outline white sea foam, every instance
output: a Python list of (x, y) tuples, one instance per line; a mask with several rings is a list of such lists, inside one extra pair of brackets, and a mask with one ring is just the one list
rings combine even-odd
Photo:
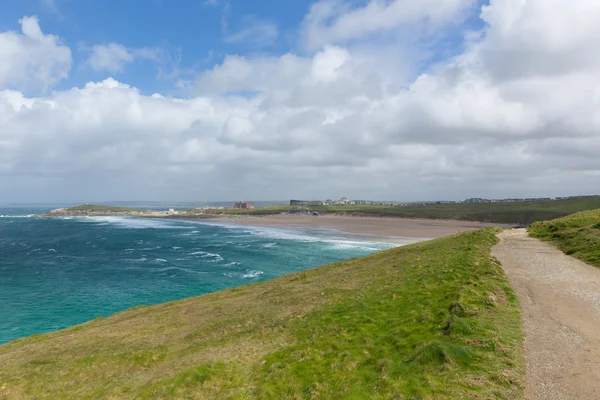
[(204, 275), (208, 274), (208, 272), (200, 271), (196, 271), (191, 269), (179, 267), (171, 266), (163, 268), (162, 268), (155, 270), (156, 272), (177, 271), (182, 271), (188, 273), (199, 275)]
[(30, 218), (34, 215), (30, 214), (27, 214), (29, 215), (0, 215), (0, 218), (11, 218), (9, 219), (16, 218)]
[(276, 246), (276, 243), (268, 243), (266, 244), (265, 244), (261, 247), (267, 248), (271, 248)]
[(189, 255), (196, 256), (200, 256), (200, 258), (209, 259), (211, 260), (206, 260), (206, 262), (218, 262), (224, 260), (224, 259), (221, 255), (213, 253), (202, 251), (197, 251), (189, 253)]
[(108, 216), (87, 216), (83, 217), (77, 217), (78, 220), (84, 222), (90, 222), (102, 225), (114, 225), (121, 228), (132, 229), (189, 229), (189, 226), (182, 226), (175, 221), (171, 221), (154, 219), (149, 219), (130, 217)]
[(241, 276), (244, 278), (256, 278), (264, 274), (264, 272), (259, 270), (248, 270), (246, 271), (248, 272)]
[(167, 260), (160, 258), (155, 258), (155, 260), (153, 260), (159, 262), (164, 263), (168, 262)]
[[(289, 240), (313, 243), (323, 243), (331, 245), (330, 249), (342, 250), (379, 251), (399, 246), (388, 242), (375, 242), (354, 240), (343, 238), (327, 236), (306, 231), (297, 231), (268, 227), (237, 225), (230, 223), (221, 223), (212, 221), (208, 222), (203, 221), (198, 223), (203, 225), (216, 226), (232, 230), (241, 231), (248, 234), (280, 240)], [(262, 247), (269, 247), (267, 244)], [(241, 243), (237, 246), (243, 246)]]

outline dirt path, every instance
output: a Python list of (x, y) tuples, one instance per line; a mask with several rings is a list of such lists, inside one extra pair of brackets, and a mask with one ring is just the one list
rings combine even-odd
[(520, 299), (525, 335), (526, 380), (525, 399), (559, 399), (600, 400), (600, 269), (588, 265), (564, 254), (553, 246), (529, 237), (524, 229), (505, 230), (500, 235), (501, 242), (493, 248), (492, 254), (499, 259)]

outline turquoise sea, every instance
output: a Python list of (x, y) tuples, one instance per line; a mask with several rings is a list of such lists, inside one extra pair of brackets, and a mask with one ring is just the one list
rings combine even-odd
[(25, 336), (60, 329), (139, 305), (150, 305), (197, 295), (268, 279), (332, 262), (365, 255), (395, 246), (384, 242), (367, 242), (335, 232), (286, 230), (260, 227), (239, 226), (214, 222), (201, 222), (111, 217), (45, 218), (32, 215), (48, 210), (16, 208), (0, 208), (0, 344)]

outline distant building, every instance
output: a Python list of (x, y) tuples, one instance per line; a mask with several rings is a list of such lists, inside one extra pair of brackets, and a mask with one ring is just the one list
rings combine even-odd
[(310, 201), (310, 205), (313, 206), (320, 206), (324, 205), (323, 201), (316, 200), (314, 201)]
[(600, 197), (600, 195), (578, 195), (576, 196), (558, 197), (556, 197), (556, 200), (562, 200), (575, 199), (594, 198)]
[(491, 202), (490, 200), (481, 198), (472, 198), (464, 200), (464, 203), (487, 203)]
[(239, 201), (241, 202), (236, 202), (234, 208), (241, 209), (254, 209), (255, 207), (254, 202), (252, 201)]
[(310, 201), (302, 200), (290, 200), (290, 206), (307, 206), (311, 205), (311, 203)]
[(522, 202), (525, 200), (521, 198), (507, 198), (505, 199), (498, 199), (492, 200), (492, 202), (499, 203), (507, 203)]
[(336, 205), (346, 205), (353, 204), (353, 202), (347, 197), (341, 197), (340, 200), (334, 201), (333, 204)]

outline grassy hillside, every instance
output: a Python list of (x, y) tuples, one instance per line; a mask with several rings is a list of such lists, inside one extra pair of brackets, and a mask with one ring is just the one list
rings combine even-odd
[(532, 224), (529, 230), (531, 236), (556, 243), (561, 250), (589, 264), (600, 267), (600, 208), (571, 215), (566, 217), (549, 221)]
[[(344, 206), (311, 206), (306, 209), (318, 211), (323, 214), (340, 214), (366, 216), (417, 218), (442, 219), (452, 219), (512, 224), (529, 224), (537, 221), (553, 219), (586, 210), (600, 208), (600, 198), (586, 198), (555, 201), (506, 203), (444, 204), (417, 205), (401, 206), (378, 206), (366, 205)], [(263, 215), (278, 214), (298, 207), (283, 206), (258, 208), (249, 210), (235, 210), (231, 209), (207, 211), (208, 213), (246, 215)]]
[(195, 213), (199, 213), (215, 215), (251, 215), (255, 216), (268, 215), (274, 215), (289, 211), (298, 208), (295, 206), (270, 206), (266, 207), (259, 207), (252, 209), (237, 209), (233, 208), (217, 209), (213, 209), (191, 210)]
[(87, 205), (81, 205), (73, 207), (67, 208), (66, 211), (81, 211), (102, 212), (139, 212), (143, 210), (134, 208), (114, 206), (98, 205), (93, 205), (89, 204)]
[(153, 307), (140, 307), (58, 332), (21, 339), (0, 347), (0, 399), (32, 398), (121, 399), (135, 398), (220, 399), (516, 399), (521, 397), (523, 368), (521, 355), (522, 335), (517, 300), (497, 262), (490, 257), (490, 248), (496, 241), (494, 228), (384, 251), (364, 258), (345, 261), (259, 283)]
[(554, 201), (526, 202), (510, 203), (434, 204), (419, 206), (393, 207), (361, 206), (340, 206), (322, 207), (323, 212), (343, 212), (356, 215), (398, 216), (412, 218), (454, 219), (498, 223), (529, 224), (536, 221), (552, 219), (581, 211), (600, 207), (600, 198), (589, 198), (587, 199), (578, 199)]

